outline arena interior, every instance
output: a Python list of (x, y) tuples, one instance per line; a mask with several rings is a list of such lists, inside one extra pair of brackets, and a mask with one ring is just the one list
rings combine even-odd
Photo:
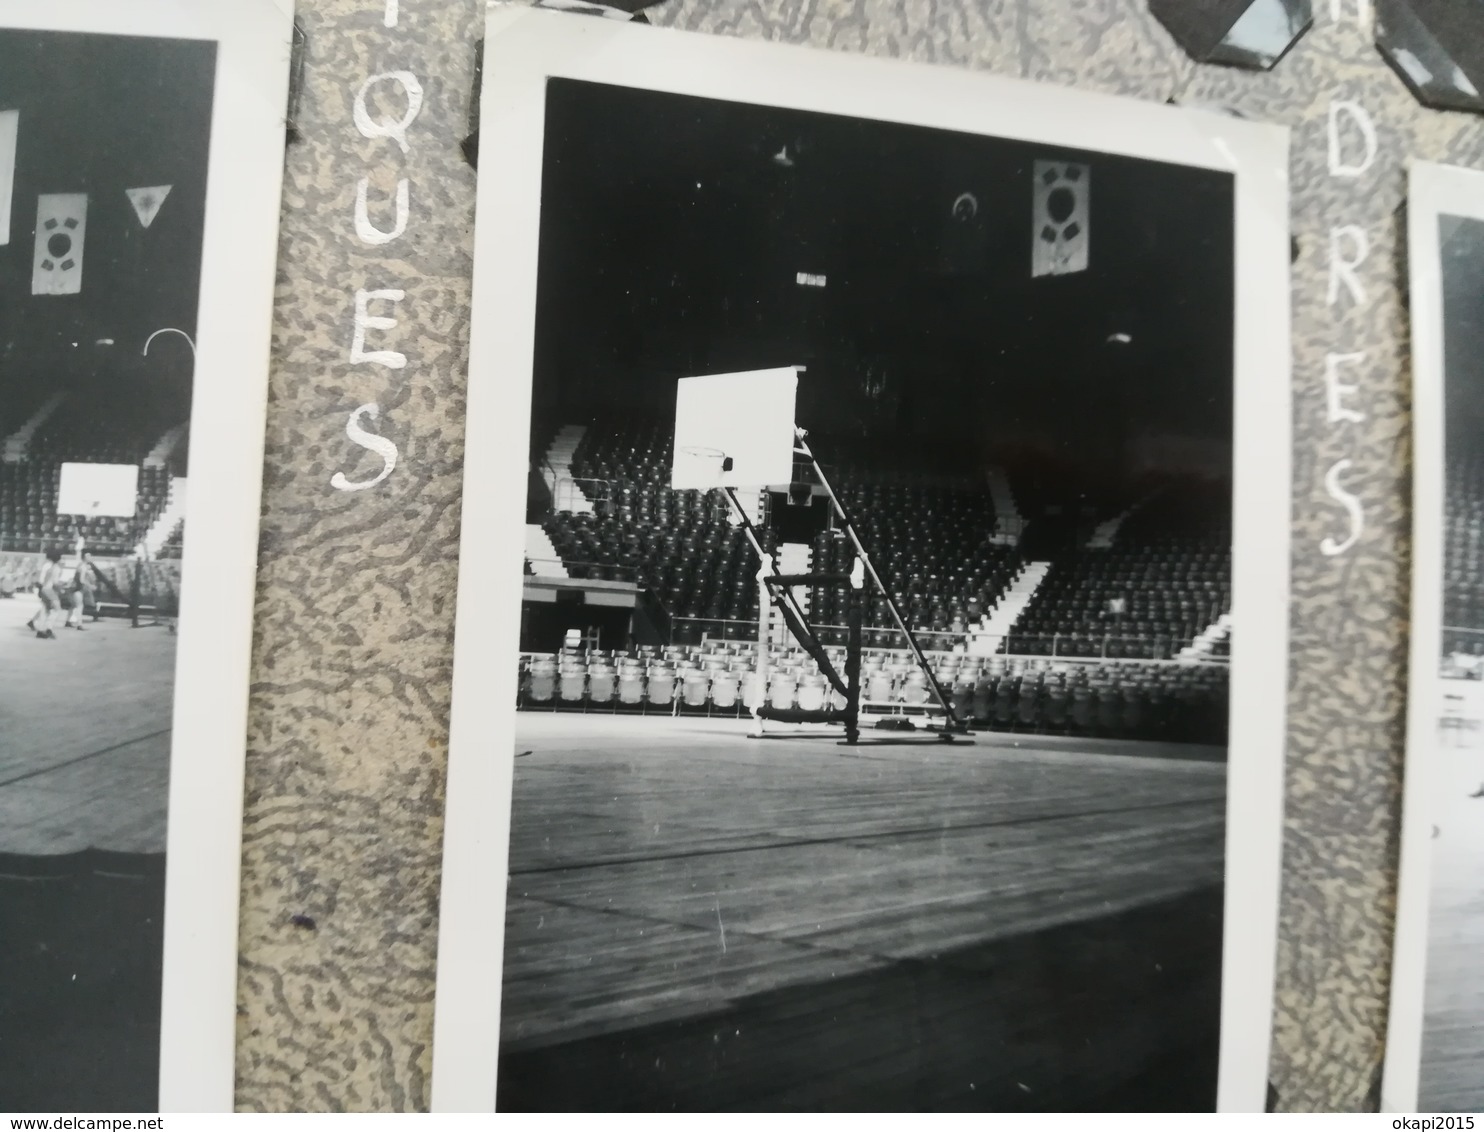
[(1433, 1111), (1475, 1111), (1484, 1106), (1484, 1086), (1478, 1068), (1484, 1056), (1484, 994), (1478, 978), (1478, 957), (1484, 937), (1484, 902), (1477, 879), (1484, 860), (1484, 667), (1484, 423), (1484, 221), (1446, 216), (1440, 218), (1444, 306), (1445, 453), (1446, 457), (1442, 645), (1443, 702), (1437, 760), (1439, 813), (1432, 841), (1432, 881), (1419, 1106)]
[[(1202, 1109), (1213, 1105), (1220, 1015), (1231, 582), (1232, 196), (1224, 175), (982, 138), (552, 80), (549, 89), (514, 783), (498, 1105), (504, 1109)], [(839, 727), (774, 725), (752, 738), (756, 704), (813, 709), (839, 700), (814, 659), (769, 615), (760, 626), (759, 560), (722, 493), (670, 489), (676, 380), (686, 376), (799, 365), (798, 423), (929, 661), (923, 672), (879, 593), (864, 608), (861, 743), (844, 746)], [(738, 496), (785, 574), (848, 572), (854, 553), (815, 469), (801, 459), (791, 482)], [(1032, 192), (1041, 156), (1090, 169), (1090, 256), (1078, 271), (1033, 275)], [(833, 664), (846, 648), (845, 587), (818, 583), (797, 593)], [(934, 719), (932, 679), (974, 733), (946, 743), (924, 727)]]
[[(20, 110), (9, 241), (0, 243), (0, 956), (0, 1109), (149, 1110), (156, 1105), (165, 844), (178, 598), (180, 593), (198, 283), (214, 56), (212, 44), (2, 30), (0, 39), (0, 110)], [(33, 278), (40, 195), (65, 192), (87, 195), (85, 226), (74, 229), (65, 255), (80, 263), (80, 286), (72, 293), (40, 293)], [(131, 515), (59, 511), (62, 465), (132, 465), (138, 470)], [(52, 616), (52, 637), (40, 638), (29, 624), (41, 607), (36, 586), (49, 550), (61, 555), (63, 609)], [(80, 630), (63, 626), (74, 575), (87, 581)], [(166, 187), (143, 204), (125, 190)]]

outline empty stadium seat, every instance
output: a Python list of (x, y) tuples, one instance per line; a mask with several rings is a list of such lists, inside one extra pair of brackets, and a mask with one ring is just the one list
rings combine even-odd
[(1449, 462), (1446, 473), (1444, 541), (1443, 598), (1443, 652), (1445, 656), (1460, 654), (1468, 656), (1484, 655), (1484, 460), (1473, 457)]
[[(758, 613), (757, 560), (742, 530), (733, 525), (724, 494), (669, 489), (672, 431), (656, 422), (606, 420), (588, 425), (570, 461), (572, 480), (591, 501), (592, 511), (551, 510), (540, 522), (572, 577), (633, 581), (655, 594), (674, 620), (674, 644), (692, 646), (708, 638), (739, 640), (754, 637)], [(873, 451), (869, 460), (832, 469), (832, 477), (884, 582), (897, 598), (902, 613), (927, 648), (948, 648), (962, 642), (969, 628), (1003, 593), (1020, 565), (1014, 549), (992, 544), (995, 514), (987, 487), (965, 477), (919, 475), (906, 468), (881, 470), (881, 453)], [(817, 586), (809, 593), (810, 617), (828, 643), (844, 644), (846, 604), (844, 590)], [(904, 642), (883, 598), (872, 595), (864, 612), (867, 639), (880, 646), (901, 647)], [(838, 532), (825, 532), (813, 539), (813, 568), (819, 572), (844, 572), (854, 555)], [(770, 550), (775, 537), (769, 530), (763, 535)]]
[[(1225, 743), (1228, 694), (1224, 665), (1150, 661), (1068, 660), (1026, 657), (977, 658), (934, 653), (928, 656), (938, 677), (950, 675), (954, 709), (980, 726), (1004, 731), (1066, 733), (1115, 738)], [(592, 649), (560, 660), (543, 654), (522, 657), (519, 707), (550, 711), (554, 707), (608, 712), (615, 709), (615, 691), (622, 710), (663, 716), (683, 712), (735, 717), (740, 705), (749, 711), (761, 703), (754, 647), (716, 640), (683, 651), (650, 649), (604, 654)], [(884, 650), (863, 659), (863, 700), (873, 712), (919, 711), (932, 698), (923, 674), (906, 652)], [(793, 646), (770, 646), (769, 702), (778, 707), (818, 708), (845, 704), (802, 650)], [(585, 672), (586, 691), (578, 693)]]
[(531, 667), (527, 684), (527, 699), (534, 704), (544, 706), (551, 704), (556, 693), (557, 683), (557, 670), (555, 664), (550, 662), (537, 662)]
[(1083, 549), (1052, 559), (1049, 571), (1014, 626), (1005, 651), (1021, 654), (1144, 660), (1170, 660), (1230, 609), (1230, 488), (1220, 483), (1172, 487), (1124, 521), (1111, 548)]
[(142, 540), (168, 502), (172, 478), (185, 474), (186, 443), (182, 442), (160, 466), (140, 466), (134, 516), (128, 518), (57, 513), (60, 467), (65, 462), (106, 463), (141, 465), (156, 444), (179, 423), (180, 405), (121, 389), (110, 395), (70, 396), (36, 429), (21, 460), (0, 464), (0, 550), (40, 552), (53, 545), (70, 545), (80, 535), (96, 554), (124, 554)]

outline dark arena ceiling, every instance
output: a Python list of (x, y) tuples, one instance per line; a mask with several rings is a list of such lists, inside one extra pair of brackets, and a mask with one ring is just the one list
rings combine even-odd
[[(1162, 441), (1229, 460), (1233, 358), (1233, 181), (1224, 173), (929, 129), (557, 80), (548, 85), (536, 363), (537, 415), (578, 419), (601, 412), (632, 411), (661, 416), (672, 410), (675, 377), (794, 364), (809, 367), (801, 382), (799, 421), (815, 432), (890, 441), (962, 442), (979, 457), (1025, 451), (1117, 460), (1143, 442)], [(1075, 274), (1032, 278), (1032, 165), (1037, 158), (1087, 162), (1091, 172), (1089, 267)], [(800, 273), (824, 277), (824, 286), (800, 284)]]
[[(33, 399), (37, 387), (121, 389), (133, 383), (169, 383), (188, 396), (192, 362), (183, 342), (140, 357), (146, 335), (165, 325), (195, 331), (216, 45), (185, 40), (0, 30), (0, 110), (20, 110), (10, 243), (0, 246), (0, 403), (16, 391), (22, 403)], [(74, 295), (32, 295), (31, 281), (38, 194), (87, 193), (88, 199), (81, 293)], [(169, 184), (171, 190), (148, 228), (142, 226), (125, 189)]]

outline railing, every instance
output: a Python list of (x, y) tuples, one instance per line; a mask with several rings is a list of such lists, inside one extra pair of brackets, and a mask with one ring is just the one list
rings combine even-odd
[[(1085, 637), (1075, 641), (1068, 635), (1051, 635), (1047, 638), (1036, 637), (1035, 645), (1044, 639), (1048, 642), (1046, 651), (1032, 650), (1004, 640), (994, 655), (1022, 658), (1052, 658), (1072, 662), (1085, 662), (1178, 664), (1177, 656), (1184, 638), (1116, 636), (1110, 634), (1097, 639), (1095, 647), (1089, 647), (1090, 639)], [(701, 644), (708, 640), (756, 642), (758, 638), (758, 621), (732, 619), (675, 617), (672, 639), (675, 644)], [(967, 639), (964, 633), (914, 629), (914, 635), (925, 652), (959, 652)], [(906, 651), (908, 645), (901, 630), (869, 627), (862, 630), (866, 648)], [(811, 625), (825, 646), (846, 644), (847, 627), (833, 625)], [(1207, 664), (1226, 664), (1229, 658), (1205, 657), (1199, 662)], [(1033, 636), (1025, 633), (1019, 637), (1023, 644)]]
[(1005, 516), (997, 516), (994, 526), (987, 536), (989, 541), (993, 545), (1017, 545), (1022, 537), (1027, 525), (1026, 520), (1018, 515), (1013, 517)]
[(582, 485), (569, 474), (565, 476), (558, 475), (555, 469), (543, 461), (545, 471), (549, 473), (550, 477), (552, 508), (554, 512), (573, 511), (579, 502), (579, 494), (590, 499), (590, 495)]
[(533, 558), (527, 557), (526, 561), (530, 563), (536, 576), (562, 577), (550, 567), (557, 566), (564, 568), (568, 577), (576, 579), (612, 581), (638, 584), (637, 573), (633, 567), (618, 565), (568, 561), (559, 557), (553, 558)]
[[(559, 475), (543, 457), (539, 462), (540, 470), (551, 485), (552, 509), (556, 512), (574, 512), (581, 501), (585, 501), (599, 514), (607, 513), (608, 505), (619, 498), (620, 487), (638, 488), (638, 481), (567, 475)], [(1025, 528), (1025, 521), (1018, 517), (1014, 519), (999, 518), (996, 526), (985, 531), (985, 538), (996, 544), (1012, 544), (1018, 541)], [(978, 490), (972, 482), (961, 477), (938, 477), (931, 483), (926, 482), (934, 477), (919, 477), (925, 482), (919, 486), (934, 486), (967, 490)], [(801, 460), (795, 463), (794, 482), (814, 485), (817, 481), (812, 464)], [(710, 501), (716, 519), (728, 519), (732, 517), (730, 506), (719, 494)], [(762, 515), (754, 521), (765, 522), (767, 509), (772, 500), (763, 492)], [(826, 474), (838, 476), (838, 472), (826, 465)], [(870, 483), (870, 478), (857, 478), (856, 482)], [(653, 485), (668, 490), (667, 483)]]
[(584, 477), (569, 477), (558, 480), (554, 498), (554, 506), (557, 511), (572, 511), (580, 499), (584, 500), (598, 511), (600, 502), (605, 503), (612, 497), (616, 481), (595, 479)]
[[(1072, 659), (1172, 660), (1191, 643), (1189, 638), (1160, 634), (1150, 635), (1130, 635), (1109, 633), (1100, 635), (1016, 633), (1012, 632), (1001, 641), (995, 652), (1020, 656), (1048, 656)], [(1225, 658), (1206, 658), (1219, 663)]]
[[(549, 463), (543, 462), (543, 469), (550, 474), (552, 508), (554, 512), (572, 511), (576, 509), (581, 498), (596, 506), (600, 487), (611, 482), (568, 476), (559, 476)], [(606, 498), (607, 490), (600, 492)]]
[(707, 640), (733, 640), (757, 642), (760, 623), (754, 620), (733, 620), (718, 618), (702, 618), (674, 616), (671, 620), (673, 644), (700, 644)]
[(665, 643), (671, 643), (675, 637), (674, 619), (662, 597), (652, 588), (641, 585), (635, 568), (619, 565), (576, 562), (555, 558), (527, 558), (526, 562), (530, 565), (535, 578), (561, 578), (551, 567), (559, 566), (565, 569), (568, 579), (620, 582), (634, 585), (639, 593), (638, 600), (656, 635)]
[[(30, 536), (9, 535), (0, 537), (0, 551), (39, 554), (54, 548), (71, 555), (76, 542), (76, 536)], [(103, 540), (85, 539), (85, 547), (89, 553), (114, 556), (130, 554), (138, 543), (125, 540)]]
[[(996, 655), (1086, 660), (1176, 661), (1181, 651), (1191, 644), (1191, 638), (1166, 634), (1136, 635), (1110, 633), (1098, 635), (1012, 633), (998, 641), (992, 652)], [(671, 638), (677, 643), (698, 644), (708, 639), (750, 641), (758, 640), (758, 622), (754, 620), (673, 616)], [(919, 644), (924, 650), (945, 652), (961, 650), (969, 641), (969, 633), (945, 630), (913, 629)], [(896, 628), (864, 627), (863, 638), (868, 647), (906, 649), (906, 636)], [(847, 629), (844, 625), (817, 624), (812, 626), (825, 644), (845, 644)], [(1229, 664), (1229, 656), (1201, 656), (1201, 663)], [(1484, 655), (1480, 656), (1479, 666), (1471, 678), (1484, 679)], [(1474, 631), (1484, 647), (1484, 631)]]
[[(554, 487), (552, 492), (554, 512), (575, 511), (580, 500), (585, 500), (599, 514), (605, 513), (609, 505), (619, 498), (619, 488), (624, 487), (635, 487), (632, 481), (567, 476), (558, 478), (553, 470)], [(716, 498), (712, 503), (715, 518), (726, 518), (730, 513), (729, 506), (724, 498)], [(668, 491), (668, 485), (660, 484), (661, 488)]]

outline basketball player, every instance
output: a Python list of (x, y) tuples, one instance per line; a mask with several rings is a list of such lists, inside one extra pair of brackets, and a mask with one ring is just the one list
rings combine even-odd
[(46, 560), (39, 576), (37, 593), (42, 606), (27, 625), (34, 630), (38, 639), (56, 639), (51, 626), (52, 614), (61, 608), (58, 586), (61, 578), (61, 552), (54, 548), (48, 548), (45, 554)]
[(69, 607), (64, 626), (79, 631), (84, 631), (83, 616), (86, 606), (94, 603), (94, 594), (88, 582), (89, 574), (93, 567), (89, 553), (83, 549), (81, 539), (78, 545), (79, 562), (76, 567), (68, 591)]

